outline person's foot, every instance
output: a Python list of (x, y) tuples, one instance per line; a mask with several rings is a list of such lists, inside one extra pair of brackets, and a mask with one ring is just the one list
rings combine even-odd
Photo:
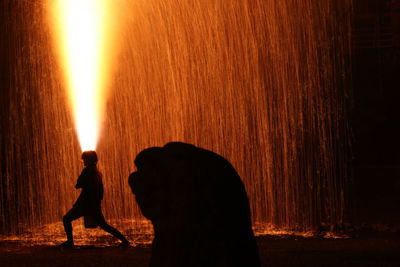
[(120, 247), (129, 247), (130, 246), (130, 242), (128, 240), (124, 240), (117, 246)]
[(66, 241), (61, 244), (60, 245), (61, 248), (74, 248), (74, 242), (72, 241)]

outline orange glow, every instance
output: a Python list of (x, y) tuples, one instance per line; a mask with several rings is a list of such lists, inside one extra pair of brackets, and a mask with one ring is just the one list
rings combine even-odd
[(103, 118), (106, 98), (107, 79), (110, 74), (110, 53), (114, 50), (110, 47), (112, 39), (112, 28), (110, 24), (113, 20), (111, 17), (111, 4), (112, 0), (56, 0), (51, 8), (52, 22), (54, 27), (55, 44), (59, 51), (61, 62), (63, 66), (68, 89), (68, 93), (77, 132), (82, 151), (91, 150), (95, 150), (99, 136), (101, 123)]

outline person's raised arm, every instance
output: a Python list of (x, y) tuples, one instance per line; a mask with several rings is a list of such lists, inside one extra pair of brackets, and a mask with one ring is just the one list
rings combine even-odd
[(77, 182), (75, 186), (76, 189), (83, 188), (85, 183), (85, 168), (79, 176), (77, 180)]

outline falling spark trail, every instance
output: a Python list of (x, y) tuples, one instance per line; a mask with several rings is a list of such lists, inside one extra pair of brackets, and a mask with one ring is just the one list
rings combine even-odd
[[(128, 185), (127, 178), (134, 168), (135, 155), (148, 146), (161, 146), (170, 141), (183, 141), (214, 151), (229, 160), (241, 176), (250, 200), (253, 223), (256, 232), (310, 232), (322, 225), (340, 224), (346, 221), (349, 180), (349, 124), (348, 103), (350, 95), (349, 72), (351, 0), (293, 0), (287, 1), (265, 0), (167, 0), (1, 0), (0, 9), (6, 39), (0, 38), (0, 46), (8, 48), (0, 73), (7, 76), (3, 104), (0, 108), (0, 128), (5, 134), (0, 137), (0, 150), (5, 151), (0, 163), (0, 232), (19, 233), (49, 224), (62, 233), (62, 217), (72, 206), (78, 195), (73, 188), (82, 166), (78, 159), (81, 150), (96, 149), (100, 159), (99, 167), (103, 173), (105, 193), (103, 207), (106, 218), (119, 229), (138, 233), (150, 228), (141, 223), (143, 218)], [(73, 133), (75, 124), (81, 148)], [(65, 101), (67, 87), (70, 101)], [(107, 117), (104, 112), (107, 100)], [(113, 38), (115, 28), (118, 38)], [(118, 54), (115, 58), (115, 44)]]

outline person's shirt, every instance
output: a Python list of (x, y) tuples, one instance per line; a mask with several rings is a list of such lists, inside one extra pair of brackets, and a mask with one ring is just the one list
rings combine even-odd
[(89, 209), (96, 208), (100, 207), (101, 201), (103, 198), (103, 190), (102, 175), (97, 169), (96, 165), (91, 165), (85, 167), (78, 178), (75, 188), (80, 188), (82, 189), (81, 193), (76, 202), (74, 206), (82, 206)]

